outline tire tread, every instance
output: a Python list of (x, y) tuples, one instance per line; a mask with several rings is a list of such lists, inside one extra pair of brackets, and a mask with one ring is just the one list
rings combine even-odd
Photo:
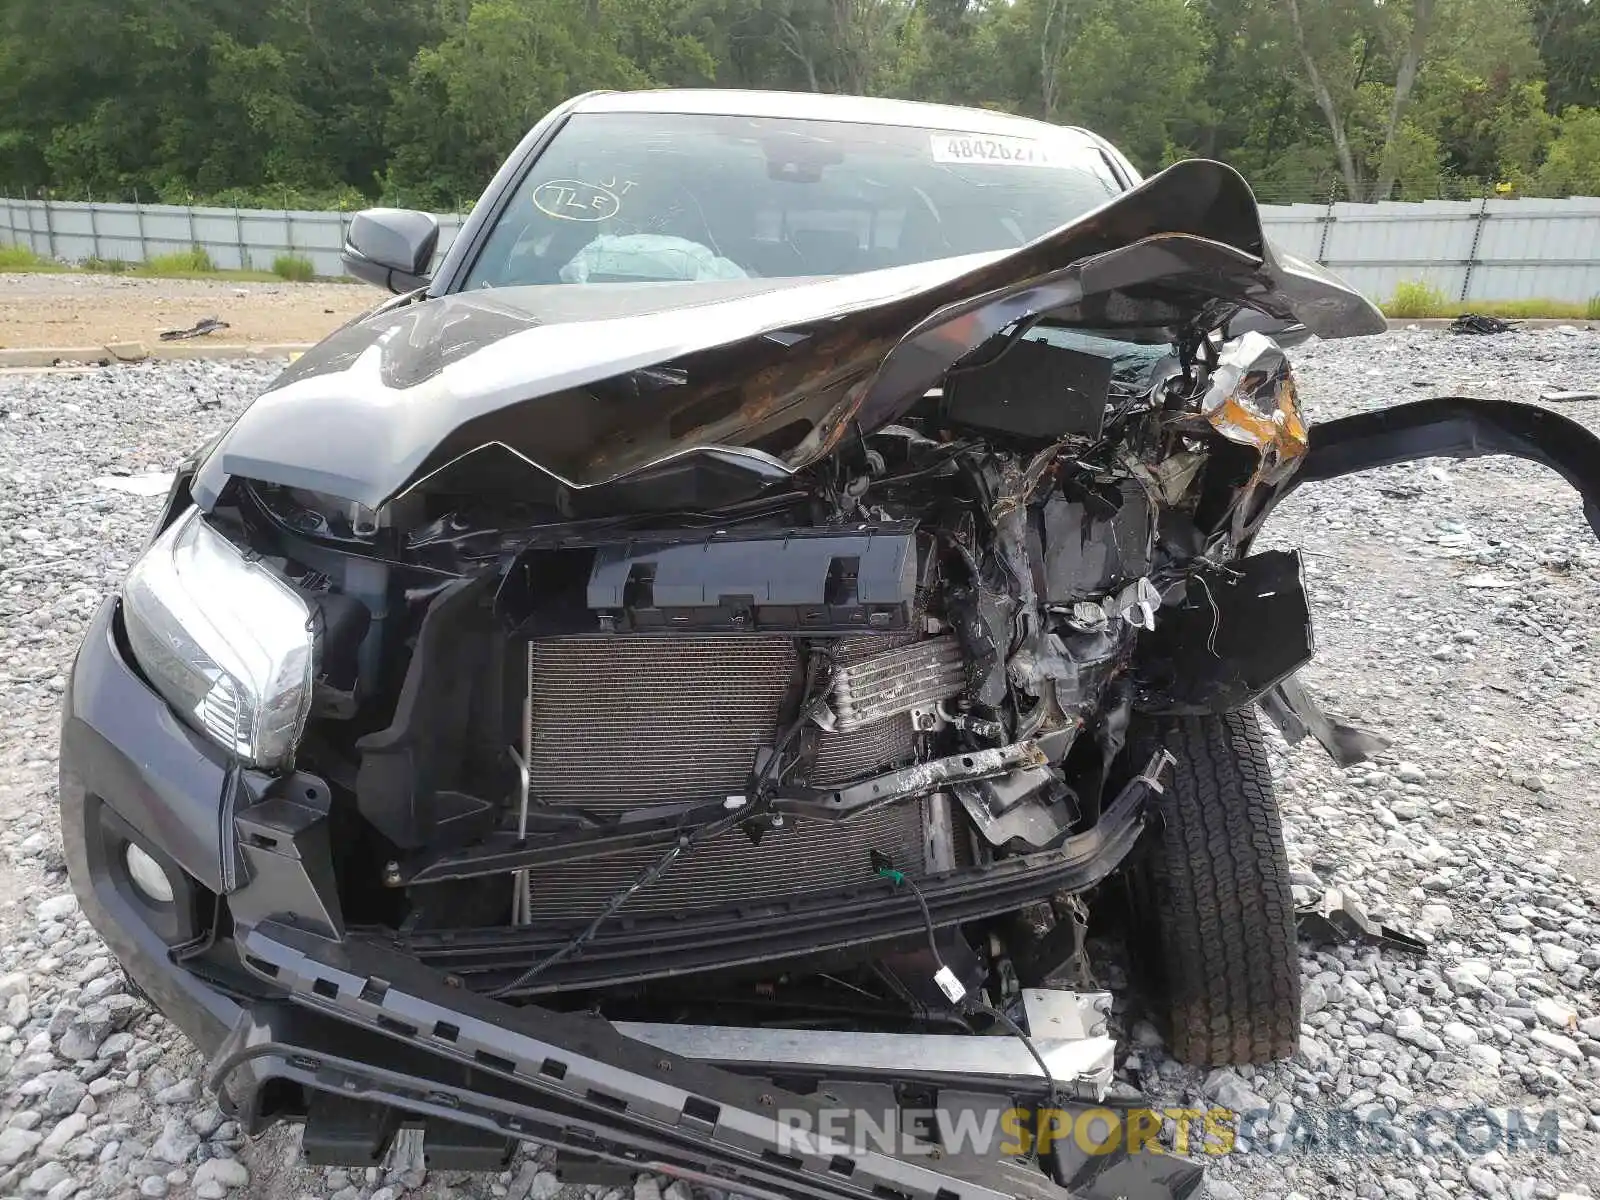
[(1135, 738), (1146, 755), (1162, 744), (1177, 758), (1159, 802), (1163, 827), (1150, 859), (1168, 994), (1173, 1054), (1183, 1062), (1208, 1065), (1259, 1063), (1293, 1056), (1299, 1044), (1300, 978), (1294, 909), (1286, 851), (1264, 743), (1252, 711), (1215, 716), (1151, 719)]

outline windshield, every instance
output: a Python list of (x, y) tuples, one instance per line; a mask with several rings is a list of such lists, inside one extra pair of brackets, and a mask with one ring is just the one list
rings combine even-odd
[(813, 120), (670, 114), (607, 113), (574, 115), (535, 162), (491, 232), (464, 286), (676, 282), (843, 275), (1022, 245), (1097, 207), (1123, 190), (1104, 155), (1080, 133), (1049, 129), (1043, 139)]

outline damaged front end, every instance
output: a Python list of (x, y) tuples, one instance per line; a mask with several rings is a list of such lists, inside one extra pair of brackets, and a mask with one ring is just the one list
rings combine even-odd
[[(518, 1139), (550, 1143), (570, 1179), (654, 1169), (749, 1195), (956, 1200), (1059, 1195), (1188, 1195), (1199, 1175), (1133, 1145), (1090, 1155), (1070, 1122), (1106, 1100), (1116, 1056), (1084, 938), (1152, 824), (1176, 760), (1132, 735), (1155, 718), (1238, 712), (1255, 703), (1353, 755), (1361, 737), (1324, 718), (1291, 678), (1314, 648), (1296, 554), (1250, 551), (1263, 519), (1295, 484), (1419, 454), (1541, 450), (1590, 496), (1600, 444), (1485, 402), (1438, 402), (1307, 430), (1282, 350), (1262, 333), (1227, 334), (1242, 312), (1336, 336), (1380, 329), (1375, 309), (1340, 285), (1270, 251), (1243, 181), (1219, 164), (1188, 163), (1021, 250), (636, 313), (605, 338), (506, 293), (447, 296), (395, 307), (349, 327), (291, 369), (178, 484), (152, 555), (169, 554), (101, 618), (95, 637), (122, 668), (81, 666), (68, 705), (62, 788), (74, 878), (103, 925), (128, 921), (104, 882), (133, 845), (186, 884), (158, 938), (180, 981), (148, 968), (147, 988), (187, 1012), (194, 986), (226, 999), (209, 1078), (250, 1129), (298, 1119), (312, 1162), (377, 1163), (401, 1127), (425, 1127), (434, 1164), (499, 1170)], [(159, 736), (182, 738), (186, 757), (116, 803), (105, 688), (165, 696)], [(246, 576), (289, 631), (260, 618), (236, 667), (181, 619), (202, 589)], [(991, 1115), (1014, 1135), (963, 1146), (964, 1114)], [(886, 1143), (837, 1120), (839, 1112), (893, 1115)], [(212, 794), (206, 806), (158, 800), (185, 787)]]

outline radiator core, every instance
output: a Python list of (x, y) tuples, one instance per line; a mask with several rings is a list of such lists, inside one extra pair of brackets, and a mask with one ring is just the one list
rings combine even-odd
[[(530, 791), (533, 805), (574, 806), (600, 812), (744, 793), (758, 750), (771, 746), (800, 685), (800, 644), (792, 637), (730, 634), (675, 637), (566, 637), (531, 642), (528, 654), (528, 690), (531, 721)], [(701, 844), (625, 905), (623, 912), (682, 911), (853, 885), (872, 879), (869, 851), (880, 850), (913, 875), (922, 874), (924, 861), (922, 804), (913, 802), (884, 809), (846, 824), (790, 821), (755, 844), (739, 829)], [(661, 853), (652, 850), (540, 869), (532, 879), (534, 919), (590, 917)], [(911, 717), (901, 713), (847, 733), (818, 732), (810, 782), (819, 786), (891, 769), (909, 761), (915, 744)], [(903, 635), (841, 638), (833, 647), (838, 661), (849, 662), (904, 644)]]

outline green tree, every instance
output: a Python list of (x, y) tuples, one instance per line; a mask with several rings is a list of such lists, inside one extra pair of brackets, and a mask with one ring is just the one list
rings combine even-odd
[(396, 91), (390, 119), (392, 183), (411, 192), (410, 202), (438, 205), (478, 193), (508, 151), (549, 109), (575, 93), (594, 89), (638, 87), (649, 82), (640, 69), (621, 54), (611, 32), (612, 5), (605, 0), (474, 0), (438, 45), (419, 50), (406, 81)]
[(1435, 23), (1437, 0), (1410, 0), (1409, 4), (1374, 0), (1284, 0), (1283, 13), (1302, 66), (1306, 85), (1326, 121), (1348, 196), (1355, 198), (1388, 198), (1400, 174), (1412, 172), (1424, 143), (1406, 118)]
[(1014, 98), (1005, 107), (1046, 118), (1088, 126), (1116, 141), (1141, 167), (1154, 168), (1170, 157), (1180, 140), (1179, 131), (1192, 127), (1198, 86), (1203, 77), (1204, 29), (1200, 15), (1181, 0), (1086, 0), (1070, 4), (1065, 0), (1016, 0), (1015, 4), (1001, 6), (994, 15), (993, 55), (1004, 91)]
[(1203, 76), (1201, 23), (1196, 13), (1182, 0), (1099, 0), (1086, 7), (1062, 57), (1060, 76), (1060, 115), (1071, 122), (1098, 130), (1115, 130), (1120, 148), (1142, 167), (1156, 167), (1183, 155), (1173, 135), (1195, 102), (1195, 90)]
[(0, 189), (110, 198), (215, 196), (280, 204), (401, 193), (409, 203), (451, 205), (476, 193), (515, 141), (556, 102), (597, 87), (721, 86), (880, 94), (1001, 109), (1096, 128), (1148, 169), (1190, 152), (1233, 162), (1265, 196), (1324, 196), (1333, 184), (1352, 197), (1429, 195), (1452, 176), (1470, 186), (1571, 187), (1583, 177), (1588, 113), (1600, 109), (1600, 0), (752, 0), (6, 0), (0, 7)]
[(1554, 112), (1572, 106), (1600, 106), (1600, 7), (1588, 0), (1534, 0), (1531, 14), (1535, 45), (1542, 62), (1548, 86), (1549, 104)]
[(1600, 196), (1600, 110), (1573, 106), (1562, 113), (1547, 156), (1538, 173), (1538, 185), (1546, 194)]

